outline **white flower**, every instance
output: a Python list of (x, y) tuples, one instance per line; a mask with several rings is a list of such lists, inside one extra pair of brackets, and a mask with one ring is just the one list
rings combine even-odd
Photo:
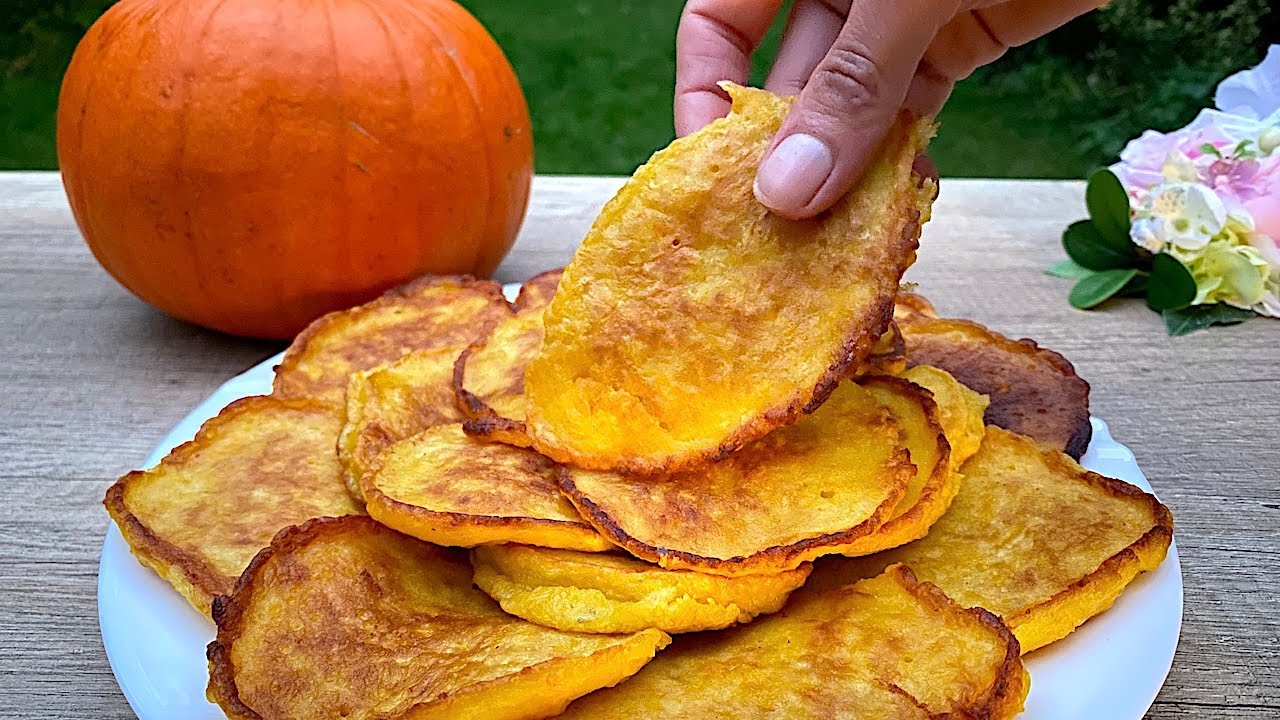
[(1171, 245), (1184, 250), (1195, 250), (1203, 247), (1224, 228), (1228, 215), (1224, 203), (1209, 187), (1200, 183), (1170, 182), (1152, 188), (1146, 203), (1138, 212), (1138, 221), (1133, 225), (1140, 229), (1132, 235), (1135, 242), (1144, 247), (1157, 245)]
[(1193, 183), (1199, 181), (1199, 169), (1188, 155), (1175, 148), (1170, 150), (1166, 156), (1161, 168), (1162, 174), (1166, 182), (1172, 182)]
[(1162, 221), (1150, 218), (1138, 218), (1131, 223), (1131, 239), (1137, 245), (1153, 253), (1158, 253), (1164, 249), (1165, 242), (1162, 236)]

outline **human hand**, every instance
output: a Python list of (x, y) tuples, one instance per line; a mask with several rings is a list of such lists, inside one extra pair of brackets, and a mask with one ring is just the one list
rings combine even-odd
[[(800, 96), (764, 156), (755, 181), (756, 199), (781, 216), (798, 219), (814, 216), (834, 204), (858, 179), (902, 106), (920, 115), (937, 114), (957, 81), (1000, 56), (1009, 48), (1026, 43), (1102, 4), (1101, 0), (795, 0), (777, 55), (764, 87), (773, 93)], [(675, 125), (678, 136), (688, 134), (730, 111), (728, 96), (715, 84), (724, 79), (746, 85), (750, 71), (750, 56), (781, 8), (782, 0), (689, 0), (680, 19), (676, 47)]]

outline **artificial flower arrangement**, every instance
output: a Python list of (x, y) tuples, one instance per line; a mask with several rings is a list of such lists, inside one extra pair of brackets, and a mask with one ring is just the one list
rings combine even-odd
[(1068, 298), (1073, 307), (1089, 309), (1114, 296), (1145, 296), (1148, 306), (1162, 313), (1170, 335), (1179, 335), (1215, 324), (1232, 324), (1258, 316), (1280, 318), (1280, 45), (1271, 45), (1262, 64), (1228, 77), (1216, 88), (1215, 108), (1203, 110), (1187, 127), (1168, 133), (1148, 131), (1128, 143), (1117, 164), (1093, 174), (1086, 187), (1086, 204), (1091, 218), (1072, 224), (1064, 233), (1063, 244), (1069, 258), (1049, 268), (1048, 273), (1078, 280)]

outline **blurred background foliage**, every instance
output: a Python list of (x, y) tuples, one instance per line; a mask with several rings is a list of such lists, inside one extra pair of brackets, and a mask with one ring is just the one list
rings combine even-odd
[[(1272, 0), (1114, 0), (1106, 9), (1080, 19), (1041, 40), (1019, 49), (960, 84), (942, 116), (942, 130), (931, 151), (944, 176), (1076, 178), (1111, 160), (1127, 140), (1146, 128), (1173, 129), (1190, 120), (1211, 98), (1214, 86), (1224, 75), (1260, 61), (1266, 43), (1280, 41), (1280, 11), (1272, 10)], [(627, 173), (670, 138), (674, 31), (683, 0), (461, 0), (490, 30), (509, 56), (526, 91), (533, 117), (539, 173)], [(53, 138), (58, 83), (79, 37), (113, 0), (4, 0), (5, 11), (0, 20), (0, 169), (56, 168)], [(757, 55), (755, 81), (760, 82), (776, 47), (781, 26), (778, 22)]]

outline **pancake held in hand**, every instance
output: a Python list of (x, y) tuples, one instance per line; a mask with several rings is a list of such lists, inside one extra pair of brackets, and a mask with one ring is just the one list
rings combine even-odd
[(777, 575), (756, 575), (732, 578), (680, 570), (668, 570), (625, 555), (557, 550), (516, 545), (498, 545), (478, 548), (472, 552), (476, 585), (500, 602), (505, 611), (533, 622), (567, 631), (616, 633), (655, 628), (671, 633), (721, 629), (779, 609), (793, 590), (801, 586), (811, 570), (810, 563)]
[(209, 645), (210, 679), (208, 694), (234, 720), (282, 720), (296, 718), (401, 719), (485, 718), (491, 720), (529, 720), (554, 716), (572, 699), (630, 676), (670, 640), (657, 629), (629, 635), (568, 634), (513, 618), (471, 585), (471, 568), (464, 555), (401, 535), (364, 516), (313, 521), (281, 533), (252, 563), (230, 597), (218, 599), (214, 609), (218, 638)]
[(770, 213), (753, 198), (752, 182), (761, 157), (791, 102), (760, 90), (725, 85), (734, 102), (731, 115), (673, 143), (650, 159), (603, 209), (561, 279), (559, 289), (546, 313), (546, 339), (526, 374), (529, 432), (537, 449), (556, 460), (589, 469), (619, 469), (648, 473), (675, 471), (721, 457), (814, 409), (863, 361), (890, 321), (899, 278), (913, 259), (922, 215), (928, 211), (932, 188), (920, 189), (910, 167), (932, 129), (928, 122), (901, 120), (889, 132), (878, 157), (858, 185), (829, 211), (812, 220), (790, 221)]
[(1063, 454), (1041, 447), (1030, 439), (990, 426), (980, 452), (962, 467), (965, 480), (949, 511), (936, 523), (925, 538), (904, 547), (866, 558), (825, 560), (817, 565), (811, 582), (819, 586), (837, 585), (874, 575), (889, 563), (903, 563), (963, 605), (984, 607), (1000, 615), (1016, 634), (1024, 651), (1030, 651), (1066, 636), (1084, 621), (1109, 607), (1137, 573), (1153, 569), (1163, 560), (1172, 536), (1172, 519), (1167, 509), (1150, 495), (1126, 483), (1087, 472)]
[(946, 510), (959, 488), (960, 476), (954, 470), (950, 461), (950, 447), (939, 420), (940, 415), (929, 391), (908, 381), (896, 377), (876, 376), (860, 380), (858, 384), (871, 392), (891, 413), (900, 429), (900, 440), (908, 451), (915, 470), (906, 487), (906, 491), (886, 523), (871, 533), (839, 548), (837, 552), (847, 555), (865, 555), (901, 545), (924, 536), (932, 525)]
[(872, 533), (888, 519), (904, 493), (914, 469), (900, 440), (897, 423), (870, 391), (847, 381), (817, 411), (795, 424), (772, 433), (723, 460), (698, 469), (657, 476), (641, 476), (564, 468), (561, 477), (562, 486), (581, 514), (606, 537), (635, 556), (668, 568), (689, 569), (730, 576), (783, 572)]
[(236, 400), (203, 425), (193, 440), (176, 448), (153, 469), (126, 474), (108, 489), (104, 503), (137, 558), (176, 588), (203, 615), (208, 613), (213, 597), (228, 593), (252, 558), (282, 528), (316, 517), (360, 513), (344, 486), (333, 447), (341, 422), (335, 409), (314, 401), (263, 396)]
[(1087, 448), (1091, 435), (1089, 416), (1089, 385), (1077, 375), (1071, 363), (1057, 353), (1041, 348), (1032, 340), (1015, 341), (969, 320), (930, 317), (918, 312), (898, 320), (906, 341), (908, 365), (931, 365), (945, 370), (966, 386), (989, 397), (986, 422), (1038, 440), (1047, 446), (1079, 458)]
[(513, 543), (599, 552), (614, 547), (580, 517), (557, 487), (558, 468), (552, 461), (529, 450), (468, 439), (459, 424), (438, 426), (388, 447), (361, 481), (368, 512), (379, 521), (402, 532), (441, 545), (469, 547), (482, 544)]
[(732, 719), (736, 720), (858, 718), (881, 720), (937, 720), (943, 718), (1005, 720), (1020, 712), (1029, 686), (1016, 641), (1000, 620), (980, 609), (964, 610), (931, 585), (917, 581), (905, 567), (894, 567), (878, 578), (814, 594), (806, 588), (795, 594), (781, 612), (729, 631), (684, 636), (628, 681), (613, 689), (596, 692), (572, 704), (562, 717), (571, 720), (633, 720)]
[(461, 349), (447, 347), (439, 349), (413, 352), (388, 365), (352, 375), (346, 395), (346, 422), (341, 432), (337, 448), (348, 490), (361, 502), (360, 479), (369, 469), (379, 454), (392, 444), (434, 426), (459, 422), (464, 418), (457, 406), (453, 388), (453, 367)]
[(512, 312), (499, 284), (466, 277), (426, 276), (389, 291), (378, 299), (345, 311), (330, 313), (316, 320), (293, 341), (276, 371), (273, 393), (278, 395), (316, 397), (335, 404), (342, 404), (351, 374), (394, 361), (413, 351), (466, 346), (484, 335), (492, 325)]
[(463, 428), (470, 435), (524, 447), (530, 445), (525, 429), (525, 415), (524, 378), (526, 365), (541, 346), (543, 339), (543, 314), (554, 293), (561, 271), (557, 270), (541, 274), (525, 283), (516, 302), (516, 315), (498, 323), (487, 337), (468, 348), (458, 357), (453, 381), (458, 403), (469, 419)]
[(965, 386), (944, 370), (929, 365), (917, 365), (901, 373), (901, 377), (928, 390), (938, 408), (940, 424), (951, 448), (950, 459), (953, 468), (958, 469), (971, 457), (978, 452), (985, 434), (984, 414), (988, 404), (988, 398)]

